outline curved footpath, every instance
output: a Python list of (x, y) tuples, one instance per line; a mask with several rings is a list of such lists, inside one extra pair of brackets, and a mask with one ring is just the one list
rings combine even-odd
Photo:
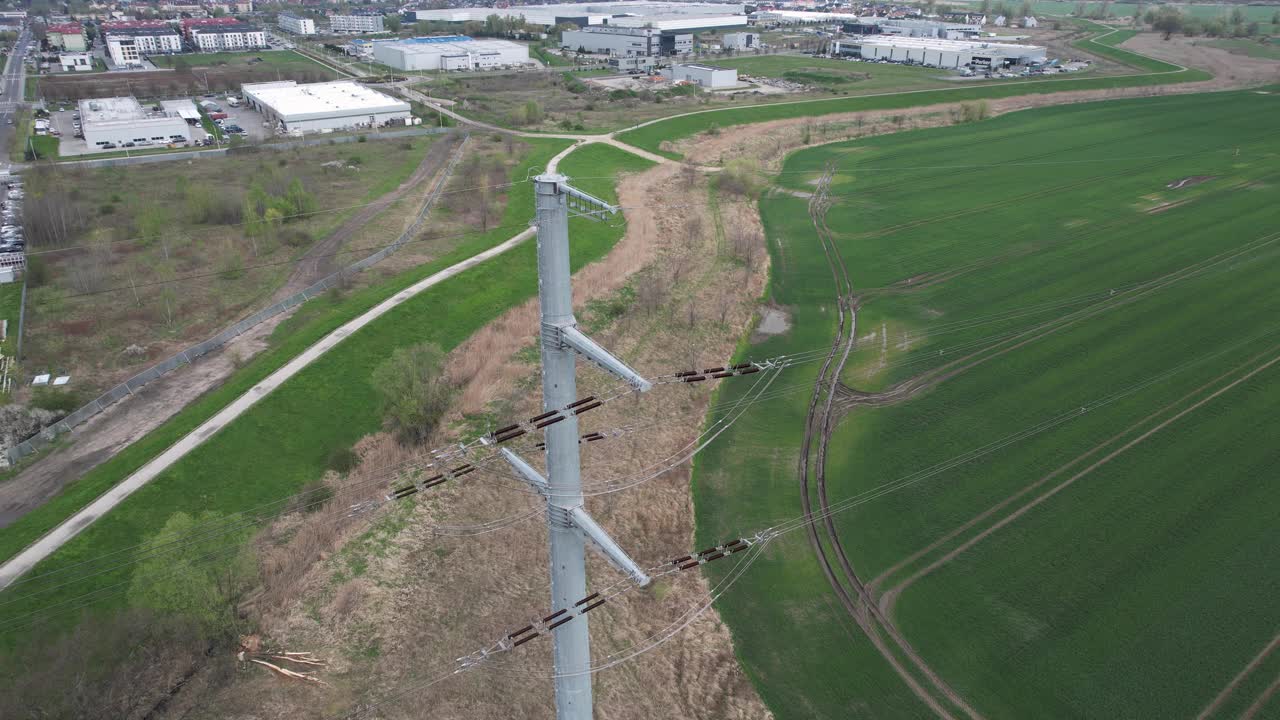
[[(532, 226), (502, 243), (438, 272), (389, 298), (334, 331), (274, 372), (131, 475), (0, 566), (0, 589), (5, 588), (98, 519), (250, 408), (260, 400), (351, 334), (422, 292), (518, 245), (536, 234)], [(477, 128), (519, 136), (574, 140), (575, 144), (561, 152), (548, 163), (547, 170), (553, 173), (562, 159), (585, 144), (605, 143), (657, 163), (669, 163), (673, 160), (623, 142), (615, 136), (661, 122), (685, 116), (739, 109), (729, 108), (697, 111), (649, 121), (606, 134), (552, 134), (515, 131), (476, 121), (434, 102), (430, 98), (407, 87), (401, 87), (406, 94), (440, 113)], [(830, 100), (825, 98), (774, 104), (799, 104)], [(904, 91), (877, 95), (906, 95), (924, 91)], [(1157, 75), (1186, 70), (1181, 70), (1138, 74)]]

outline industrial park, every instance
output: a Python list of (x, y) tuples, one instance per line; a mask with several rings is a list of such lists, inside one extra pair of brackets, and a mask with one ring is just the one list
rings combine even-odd
[(89, 4), (7, 3), (0, 12), (0, 719), (250, 719), (843, 720), (850, 718), (1265, 718), (1280, 713), (1274, 470), (1280, 466), (1280, 346), (1278, 342), (1280, 5), (982, 0), (948, 4), (614, 0), (533, 4), (455, 0), (399, 3), (110, 0)]

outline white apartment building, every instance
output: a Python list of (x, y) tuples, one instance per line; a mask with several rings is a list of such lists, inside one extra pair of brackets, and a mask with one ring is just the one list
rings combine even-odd
[(141, 66), (145, 57), (153, 55), (159, 55), (181, 53), (183, 49), (181, 37), (175, 29), (159, 28), (133, 28), (129, 29), (107, 31), (105, 40), (109, 56), (117, 67), (134, 67)]
[(59, 56), (59, 61), (61, 68), (64, 72), (75, 72), (92, 71), (94, 68), (92, 55), (88, 53), (61, 53)]
[(276, 17), (278, 24), (281, 30), (298, 35), (312, 35), (316, 34), (316, 26), (314, 20), (289, 13), (282, 13)]
[(336, 33), (379, 33), (385, 31), (383, 15), (365, 14), (356, 15), (333, 15), (329, 17), (331, 32)]
[(196, 27), (191, 28), (190, 32), (193, 44), (199, 52), (241, 51), (268, 47), (265, 30), (245, 24), (231, 25)]

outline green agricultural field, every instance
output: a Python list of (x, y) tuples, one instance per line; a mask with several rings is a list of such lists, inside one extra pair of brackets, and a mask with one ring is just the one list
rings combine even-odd
[(989, 84), (966, 84), (951, 88), (886, 92), (857, 97), (779, 103), (726, 110), (709, 110), (680, 115), (638, 127), (618, 135), (622, 141), (677, 160), (679, 155), (661, 148), (663, 142), (679, 140), (712, 129), (759, 122), (839, 113), (914, 107), (945, 102), (956, 102), (1078, 90), (1091, 90), (1207, 80), (1211, 75), (1197, 69), (1184, 69), (1113, 46), (1130, 36), (1131, 31), (1116, 31), (1089, 21), (1077, 21), (1101, 34), (1075, 43), (1086, 50), (1133, 67), (1137, 72), (1101, 77), (1083, 77), (1064, 75), (1047, 79), (1011, 79)]
[(711, 62), (706, 64), (735, 68), (743, 74), (783, 79), (829, 90), (858, 94), (889, 90), (911, 90), (951, 86), (956, 83), (944, 79), (953, 73), (935, 69), (892, 64), (879, 64), (852, 62), (847, 60), (816, 58), (800, 56), (764, 55), (760, 56), (745, 56)]
[[(333, 449), (347, 447), (382, 426), (371, 370), (397, 348), (429, 340), (448, 350), (510, 307), (536, 293), (535, 243), (529, 242), (421, 294), (362, 329), (307, 368), (80, 535), (32, 572), (39, 574), (136, 545), (178, 511), (235, 513), (286, 497), (322, 475)], [(533, 213), (532, 185), (518, 184), (512, 190), (501, 227), (468, 239), (447, 256), (340, 301), (336, 307), (289, 334), (282, 343), (254, 359), (223, 386), (67, 488), (60, 496), (4, 530), (0, 537), (0, 555), (11, 556), (44, 531), (116, 483), (327, 332), (417, 280), (510, 237), (524, 227)], [(93, 610), (119, 607), (125, 600), (118, 590), (129, 585), (130, 566), (106, 572), (34, 599), (17, 597), (36, 588), (1, 594), (8, 617), (17, 617), (98, 591)], [(600, 177), (647, 167), (648, 162), (603, 145), (570, 155), (560, 166), (564, 172)], [(620, 224), (572, 220), (574, 268), (603, 256), (626, 229)], [(568, 143), (533, 140), (534, 150), (511, 177), (522, 180)], [(610, 197), (613, 182), (596, 180), (582, 186)], [(74, 612), (52, 616), (52, 623), (61, 627), (75, 619)], [(15, 642), (15, 633), (5, 632), (3, 642)]]
[[(1278, 500), (1270, 482), (1280, 461), (1280, 321), (1280, 173), (1275, 162), (1280, 142), (1263, 120), (1280, 112), (1280, 95), (1234, 92), (1075, 105), (1015, 113), (989, 121), (807, 149), (791, 156), (779, 181), (787, 190), (761, 202), (775, 268), (769, 298), (790, 314), (791, 330), (743, 348), (744, 359), (826, 350), (835, 335), (834, 283), (801, 197), (830, 163), (835, 169), (827, 218), (861, 304), (856, 315), (857, 344), (841, 380), (855, 391), (879, 392), (970, 355), (976, 364), (895, 404), (852, 406), (835, 426), (826, 460), (829, 501), (857, 498), (832, 520), (853, 567), (877, 599), (897, 587), (886, 612), (926, 663), (984, 717), (1195, 717), (1280, 629)], [(779, 719), (916, 717), (931, 714), (839, 605), (802, 530), (783, 535), (718, 604), (747, 671)], [(784, 370), (767, 398), (699, 459), (694, 477), (699, 546), (753, 533), (801, 514), (797, 459), (817, 361)], [(1249, 678), (1215, 717), (1236, 717), (1275, 678), (1274, 661)], [(890, 652), (933, 697), (941, 697), (896, 647)], [(721, 401), (742, 397), (747, 386), (725, 385)], [(726, 578), (729, 568), (712, 566), (712, 581)], [(977, 450), (967, 463), (943, 465)]]

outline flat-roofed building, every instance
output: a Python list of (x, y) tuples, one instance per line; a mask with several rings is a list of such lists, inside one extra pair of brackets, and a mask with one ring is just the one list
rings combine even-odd
[(294, 34), (301, 35), (312, 35), (316, 34), (316, 29), (315, 20), (290, 13), (282, 13), (277, 16), (277, 22), (281, 30)]
[(162, 110), (156, 111), (143, 107), (134, 97), (114, 97), (78, 101), (78, 107), (84, 139), (90, 148), (107, 149), (113, 145), (117, 147), (139, 147), (189, 143), (191, 139), (191, 127), (179, 113)]
[(561, 48), (572, 52), (579, 51), (625, 57), (646, 56), (667, 56), (693, 52), (693, 34), (667, 32), (652, 28), (612, 27), (594, 26), (576, 30), (565, 30), (561, 36)]
[(145, 57), (153, 55), (165, 55), (183, 52), (182, 38), (174, 27), (142, 27), (136, 28), (114, 29), (106, 32), (105, 38), (108, 54), (116, 66), (122, 67), (141, 66)]
[(453, 71), (480, 70), (529, 64), (528, 49), (526, 45), (503, 40), (476, 40), (466, 36), (417, 37), (398, 41), (372, 43), (373, 58), (378, 62), (400, 70), (448, 70)]
[(685, 82), (695, 84), (706, 89), (721, 89), (737, 86), (737, 69), (690, 63), (691, 64), (675, 64), (663, 70), (663, 76), (674, 82)]
[(412, 117), (410, 104), (352, 81), (342, 80), (299, 85), (293, 81), (247, 84), (242, 87), (246, 104), (261, 113), (280, 133), (300, 134), (347, 129), (370, 128), (399, 123), (408, 124)]
[(59, 63), (63, 72), (80, 72), (91, 71), (94, 69), (93, 56), (88, 53), (59, 53)]
[(1031, 63), (1040, 63), (1046, 61), (1046, 48), (1041, 46), (952, 40), (929, 38), (876, 35), (855, 39), (842, 39), (833, 43), (832, 54), (874, 60), (884, 59), (895, 62), (912, 62), (928, 66), (944, 68), (998, 68)]
[(757, 49), (761, 47), (760, 35), (756, 33), (743, 32), (741, 33), (729, 33), (724, 35), (722, 41), (722, 47), (726, 49), (743, 50), (748, 50)]
[(192, 43), (198, 51), (205, 52), (244, 51), (268, 47), (265, 30), (246, 24), (235, 24), (193, 27), (189, 31)]
[(334, 33), (379, 33), (385, 31), (384, 18), (381, 14), (357, 14), (343, 15), (335, 14), (329, 16), (330, 30)]

